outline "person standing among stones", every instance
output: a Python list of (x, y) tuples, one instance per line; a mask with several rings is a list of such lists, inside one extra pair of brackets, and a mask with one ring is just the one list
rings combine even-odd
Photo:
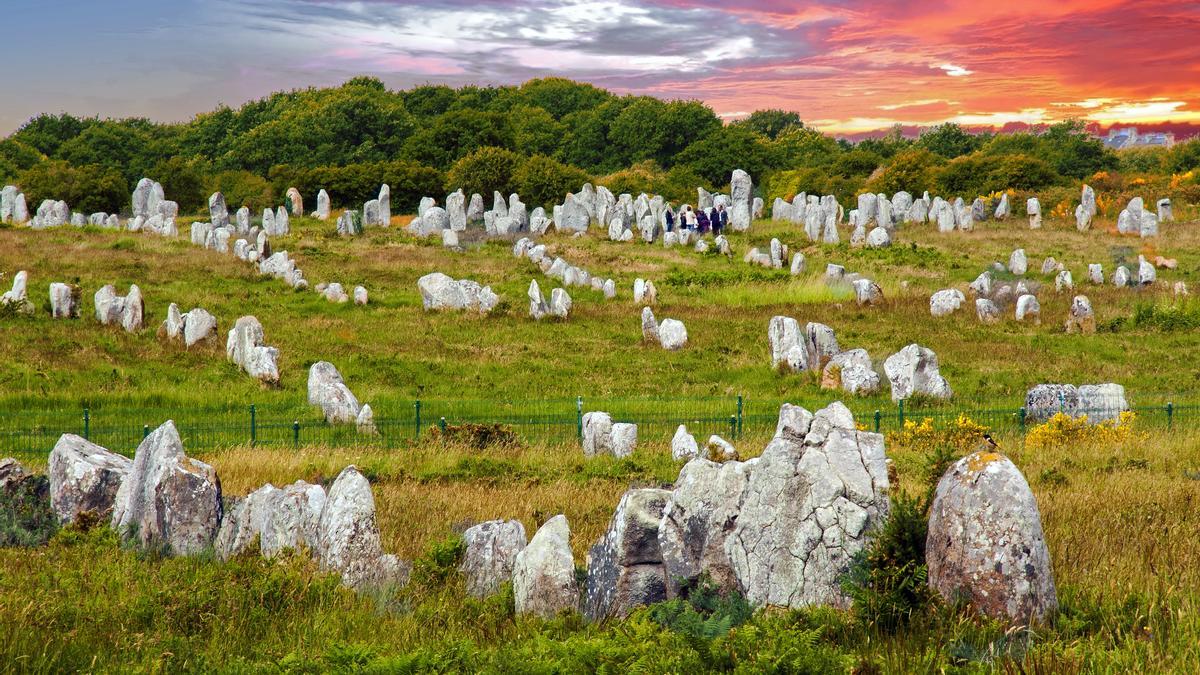
[(698, 226), (698, 223), (696, 213), (689, 204), (686, 208), (686, 212), (684, 215), (684, 221), (682, 224), (683, 229), (696, 230)]
[(697, 231), (701, 234), (703, 234), (709, 230), (710, 224), (708, 215), (703, 209), (698, 211), (696, 215), (697, 221)]
[(670, 232), (674, 230), (675, 215), (671, 209), (667, 208), (664, 215), (665, 217), (665, 231)]
[(728, 224), (728, 213), (725, 209), (723, 204), (718, 204), (714, 213), (712, 225), (713, 234), (717, 236), (721, 235), (723, 231)]

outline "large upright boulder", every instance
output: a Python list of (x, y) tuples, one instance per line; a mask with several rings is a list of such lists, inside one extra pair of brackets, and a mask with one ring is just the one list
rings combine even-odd
[(327, 361), (320, 361), (313, 364), (310, 368), (307, 385), (308, 403), (321, 408), (325, 421), (331, 424), (356, 424), (361, 408), (361, 404), (348, 387), (336, 367)]
[(753, 184), (750, 175), (741, 169), (735, 169), (732, 174), (730, 186), (731, 190), (731, 204), (729, 222), (730, 228), (736, 232), (743, 232), (749, 229), (753, 216)]
[(497, 592), (502, 584), (510, 580), (517, 556), (527, 545), (526, 533), (522, 523), (517, 520), (491, 520), (471, 527), (462, 534), (465, 547), (460, 569), (466, 580), (467, 593), (475, 597), (484, 597)]
[(73, 522), (81, 513), (89, 512), (101, 518), (110, 517), (121, 482), (130, 471), (134, 463), (129, 458), (116, 454), (73, 434), (63, 434), (50, 453), (48, 467), (51, 505), (62, 523)]
[(650, 488), (628, 490), (622, 498), (603, 537), (591, 549), (588, 556), (588, 570), (584, 611), (585, 616), (593, 621), (624, 617), (637, 607), (651, 604), (667, 599), (666, 574), (658, 534), (663, 511), (672, 494), (668, 491)]
[(213, 228), (228, 228), (230, 224), (229, 215), (224, 196), (219, 191), (210, 196), (208, 203), (210, 219)]
[(907, 346), (885, 360), (884, 370), (891, 386), (892, 401), (903, 400), (918, 395), (944, 399), (952, 397), (952, 391), (946, 380), (940, 374), (937, 356), (932, 350), (914, 343)]
[(277, 348), (264, 345), (264, 329), (255, 316), (244, 316), (237, 320), (227, 336), (226, 351), (228, 360), (236, 364), (245, 372), (266, 384), (275, 385), (279, 384), (279, 372), (277, 362), (279, 353)]
[(978, 612), (994, 618), (1024, 624), (1043, 620), (1057, 609), (1057, 599), (1050, 558), (1035, 497), (1023, 475), (1009, 459), (996, 452), (981, 450), (956, 462), (939, 481), (931, 507), (926, 544), (926, 556), (929, 586), (950, 602), (964, 601)]
[(726, 542), (736, 526), (742, 500), (752, 469), (758, 460), (717, 463), (701, 457), (694, 457), (683, 467), (668, 501), (663, 509), (663, 517), (657, 531), (667, 582), (667, 597), (676, 597), (685, 584), (694, 582), (704, 573), (722, 589), (737, 590), (737, 580), (726, 549)]
[(257, 540), (262, 557), (271, 558), (286, 550), (315, 550), (318, 544), (318, 524), (326, 499), (326, 492), (321, 486), (298, 481), (281, 489), (268, 483), (244, 498), (231, 500), (214, 545), (216, 554), (222, 559), (228, 559), (243, 552)]
[(317, 526), (317, 553), (321, 567), (341, 574), (343, 584), (351, 588), (381, 587), (407, 583), (407, 569), (394, 555), (383, 553), (376, 517), (375, 504), (369, 482), (354, 466), (347, 466), (330, 487)]
[(516, 614), (531, 614), (545, 618), (550, 618), (564, 611), (577, 610), (579, 605), (579, 592), (575, 574), (574, 561), (569, 544), (570, 530), (566, 516), (561, 514), (552, 518), (541, 526), (527, 546), (516, 555), (512, 576)]
[(173, 421), (168, 420), (145, 438), (136, 450), (132, 465), (117, 491), (113, 508), (112, 524), (122, 539), (172, 555), (195, 555), (203, 552), (211, 546), (217, 533), (223, 514), (220, 482), (214, 469), (207, 464), (186, 455), (181, 439)]
[(489, 287), (481, 285), (471, 280), (455, 280), (439, 271), (421, 277), (418, 281), (418, 288), (422, 297), (424, 310), (454, 310), (469, 309), (487, 315), (500, 300)]
[(864, 549), (889, 514), (887, 463), (883, 435), (856, 431), (853, 417), (843, 404), (834, 403), (814, 415), (802, 441), (798, 440), (801, 428), (773, 438), (751, 471), (736, 526), (726, 542), (726, 551), (741, 590), (752, 604), (795, 607), (824, 603), (842, 607), (849, 605), (840, 583), (855, 554)]

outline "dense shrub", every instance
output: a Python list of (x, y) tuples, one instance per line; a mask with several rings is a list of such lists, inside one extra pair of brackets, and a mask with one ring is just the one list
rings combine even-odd
[(316, 194), (323, 188), (327, 191), (333, 205), (351, 208), (361, 208), (362, 204), (377, 197), (382, 184), (389, 184), (393, 213), (414, 212), (423, 196), (441, 196), (445, 176), (436, 169), (409, 161), (392, 161), (375, 163), (317, 167), (309, 169), (290, 166), (277, 166), (272, 168), (270, 176), (273, 192), (281, 203), (288, 187), (296, 187), (304, 197), (307, 210), (315, 207)]
[(870, 179), (864, 188), (874, 192), (881, 192), (890, 195), (902, 190), (918, 196), (931, 185), (936, 168), (942, 161), (933, 153), (923, 148), (914, 148), (897, 153), (880, 172)]
[(444, 189), (449, 192), (461, 188), (467, 196), (477, 192), (486, 197), (497, 191), (506, 197), (517, 189), (516, 174), (524, 161), (522, 157), (516, 153), (500, 147), (482, 147), (461, 158), (447, 171)]
[(564, 164), (544, 155), (534, 155), (521, 163), (513, 176), (514, 190), (520, 194), (523, 201), (532, 207), (541, 206), (550, 209), (554, 204), (561, 203), (568, 192), (578, 191), (582, 185), (590, 179), (586, 172), (580, 169)]
[(275, 196), (270, 183), (265, 179), (247, 171), (237, 170), (219, 172), (210, 179), (208, 193), (221, 192), (231, 212), (244, 206), (249, 208), (252, 215), (258, 215), (266, 208), (273, 208), (278, 200)]
[(177, 202), (182, 214), (199, 212), (206, 209), (210, 176), (209, 166), (205, 161), (198, 159), (190, 160), (178, 156), (158, 161), (147, 175), (162, 184), (164, 193), (170, 199)]
[(123, 176), (117, 170), (96, 165), (74, 166), (65, 161), (53, 160), (37, 164), (19, 175), (17, 182), (24, 191), (31, 215), (44, 199), (65, 200), (73, 211), (88, 213), (100, 211), (111, 213), (128, 210), (130, 202), (130, 192)]

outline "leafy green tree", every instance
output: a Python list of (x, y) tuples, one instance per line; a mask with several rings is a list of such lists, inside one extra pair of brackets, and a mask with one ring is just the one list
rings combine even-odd
[(1022, 154), (1009, 154), (991, 159), (987, 180), (980, 194), (1009, 189), (1028, 190), (1037, 190), (1061, 182), (1061, 178), (1050, 164), (1041, 159)]
[(207, 206), (208, 189), (211, 178), (208, 163), (199, 159), (187, 159), (179, 155), (158, 161), (147, 174), (162, 185), (164, 193), (167, 198), (178, 203), (181, 214), (197, 213)]
[(740, 168), (759, 180), (767, 170), (774, 166), (774, 152), (766, 138), (746, 126), (728, 125), (689, 145), (677, 158), (678, 163), (687, 166), (713, 185), (728, 185), (733, 170)]
[(451, 110), (457, 99), (457, 95), (453, 88), (443, 85), (422, 85), (409, 90), (404, 96), (404, 102), (408, 110), (415, 116), (429, 118), (445, 114)]
[(1118, 163), (1114, 152), (1104, 147), (1103, 143), (1089, 134), (1083, 122), (1078, 120), (1070, 120), (1051, 125), (1042, 136), (1045, 143), (1046, 159), (1060, 175), (1083, 179), (1098, 172), (1115, 169)]
[(975, 151), (980, 145), (980, 139), (965, 131), (958, 124), (947, 122), (924, 131), (917, 142), (919, 146), (948, 159), (952, 159)]
[(578, 191), (584, 183), (590, 180), (588, 174), (581, 169), (564, 164), (544, 155), (534, 155), (520, 164), (512, 178), (518, 192), (524, 201), (532, 206), (542, 206), (548, 209), (563, 200), (568, 192)]
[(207, 193), (221, 192), (231, 212), (243, 206), (248, 207), (252, 214), (258, 215), (263, 209), (276, 207), (282, 200), (276, 199), (270, 184), (267, 180), (247, 171), (231, 170), (218, 173), (211, 178)]
[(613, 121), (608, 132), (609, 147), (618, 157), (621, 165), (628, 165), (650, 159), (657, 159), (663, 144), (663, 134), (662, 123), (667, 105), (660, 100), (650, 97), (638, 97), (628, 104)]
[(883, 162), (883, 158), (879, 154), (858, 146), (856, 148), (837, 157), (830, 168), (829, 174), (849, 178), (865, 178), (873, 173)]
[(439, 168), (447, 168), (461, 158), (480, 148), (487, 147), (511, 148), (512, 144), (506, 116), (500, 113), (485, 112), (469, 110), (453, 110), (431, 120), (408, 139), (404, 147), (403, 155), (422, 163)]
[(456, 161), (446, 174), (445, 190), (451, 192), (460, 188), (468, 195), (475, 193), (489, 195), (496, 190), (505, 196), (517, 190), (516, 173), (524, 161), (520, 155), (505, 148), (493, 147), (482, 147)]
[(960, 196), (969, 201), (975, 197), (991, 192), (988, 176), (995, 158), (986, 156), (980, 153), (973, 153), (955, 158), (944, 165), (935, 177), (936, 191), (949, 199)]
[(580, 111), (569, 114), (563, 118), (563, 123), (569, 129), (557, 159), (566, 163), (581, 167), (594, 173), (611, 172), (628, 165), (621, 162), (617, 153), (611, 150), (608, 139), (610, 127), (623, 110), (622, 102), (616, 98), (605, 102), (593, 109)]
[(593, 109), (612, 97), (610, 93), (589, 84), (576, 82), (563, 78), (552, 77), (527, 81), (517, 89), (515, 97), (517, 101), (547, 110), (556, 119), (561, 120), (570, 114)]
[(1168, 166), (1171, 171), (1175, 173), (1184, 173), (1188, 171), (1200, 168), (1200, 138), (1176, 145), (1172, 148), (1168, 162)]
[(28, 121), (13, 134), (12, 138), (29, 146), (46, 156), (54, 156), (62, 144), (82, 133), (85, 129), (96, 121), (95, 119), (82, 119), (64, 113), (60, 115), (42, 114)]
[(1128, 174), (1170, 174), (1169, 166), (1172, 159), (1172, 149), (1160, 147), (1139, 147), (1125, 149), (1117, 153), (1119, 171)]
[(556, 152), (566, 132), (565, 126), (557, 121), (545, 109), (528, 106), (518, 106), (508, 112), (507, 116), (511, 131), (513, 146), (523, 153), (532, 154), (552, 155)]
[(936, 167), (946, 161), (925, 148), (918, 147), (897, 153), (887, 164), (882, 171), (868, 182), (866, 188), (873, 192), (892, 194), (902, 190), (917, 195), (933, 187), (933, 181)]
[(804, 128), (804, 124), (798, 113), (779, 109), (754, 110), (746, 119), (735, 122), (736, 125), (744, 125), (771, 140), (775, 140), (783, 133), (791, 130)]
[(699, 101), (673, 101), (666, 104), (660, 123), (660, 131), (658, 139), (659, 146), (654, 157), (661, 166), (670, 167), (676, 163), (676, 156), (697, 139), (706, 137), (722, 128), (722, 122), (711, 108)]
[(778, 166), (783, 169), (792, 169), (800, 167), (820, 167), (829, 165), (842, 151), (836, 140), (825, 135), (816, 130), (803, 127), (791, 127), (777, 136), (772, 145), (777, 156)]
[(25, 170), (44, 160), (45, 156), (31, 146), (19, 140), (15, 136), (0, 140), (0, 161), (6, 162), (17, 171)]
[(117, 169), (98, 165), (74, 166), (64, 160), (48, 160), (39, 163), (20, 174), (17, 182), (25, 193), (30, 210), (34, 211), (43, 200), (49, 199), (66, 201), (73, 211), (84, 213), (102, 212), (113, 213), (119, 212), (128, 202), (130, 195), (125, 179)]
[(150, 123), (143, 121), (101, 121), (90, 126), (77, 136), (65, 142), (60, 146), (56, 156), (76, 166), (99, 165), (115, 169), (121, 172), (127, 183), (132, 184), (144, 176), (151, 162), (150, 147), (152, 141), (148, 128)]

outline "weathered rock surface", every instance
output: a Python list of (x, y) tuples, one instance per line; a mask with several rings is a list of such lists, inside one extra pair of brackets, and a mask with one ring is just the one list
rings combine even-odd
[(339, 475), (329, 489), (317, 526), (317, 553), (322, 568), (340, 573), (344, 585), (355, 589), (401, 585), (407, 582), (408, 567), (392, 555), (383, 553), (375, 513), (375, 504), (369, 482), (354, 466), (347, 466)]
[(325, 421), (331, 424), (352, 424), (357, 422), (361, 407), (359, 401), (349, 389), (335, 366), (327, 361), (320, 361), (313, 364), (310, 368), (307, 385), (308, 403), (321, 408)]
[(909, 345), (886, 359), (884, 365), (884, 370), (891, 386), (892, 401), (903, 400), (918, 395), (944, 399), (952, 397), (952, 390), (940, 373), (936, 354), (931, 350), (914, 343)]
[(455, 280), (442, 273), (430, 273), (418, 279), (418, 287), (422, 297), (423, 305), (426, 310), (460, 310), (467, 309), (484, 314), (489, 313), (499, 301), (498, 297), (487, 287), (470, 280)]
[(804, 441), (795, 440), (795, 435), (782, 435), (771, 441), (750, 473), (737, 522), (725, 545), (738, 585), (752, 604), (797, 607), (815, 604), (849, 605), (839, 583), (854, 555), (868, 544), (874, 532), (886, 519), (890, 510), (886, 460), (882, 435), (855, 431), (852, 414), (838, 402), (815, 414)]
[(474, 597), (484, 597), (496, 593), (502, 584), (511, 580), (517, 556), (527, 545), (526, 531), (519, 520), (492, 520), (475, 525), (466, 530), (463, 535), (465, 549), (459, 569), (466, 579), (466, 591)]
[(116, 494), (113, 508), (112, 525), (123, 539), (172, 555), (196, 555), (212, 546), (222, 518), (221, 483), (212, 467), (185, 454), (182, 441), (173, 422), (167, 421), (144, 439), (137, 449), (132, 463)]
[(133, 462), (129, 458), (116, 454), (73, 434), (63, 434), (49, 454), (48, 469), (51, 505), (62, 523), (72, 523), (81, 513), (89, 512), (102, 519), (110, 518), (116, 497), (122, 481), (132, 468)]
[(279, 373), (277, 362), (279, 353), (277, 348), (264, 345), (264, 332), (261, 323), (253, 316), (245, 316), (238, 319), (232, 329), (227, 334), (226, 351), (228, 360), (236, 364), (245, 372), (266, 384), (275, 385), (279, 384)]
[(579, 604), (579, 590), (575, 575), (574, 561), (569, 544), (570, 531), (566, 517), (560, 514), (550, 519), (539, 529), (526, 547), (518, 553), (514, 562), (512, 579), (516, 614), (531, 614), (545, 618), (550, 618), (564, 611), (578, 610)]
[(1024, 477), (1012, 462), (999, 453), (985, 451), (975, 453), (956, 462), (939, 481), (931, 507), (926, 547), (929, 586), (949, 602), (964, 600), (977, 611), (990, 617), (1024, 624), (1044, 620), (1057, 609), (1057, 599), (1050, 559), (1035, 498)]
[(586, 617), (594, 621), (612, 618), (623, 618), (637, 607), (651, 604), (667, 599), (666, 574), (658, 534), (665, 506), (672, 494), (666, 490), (645, 488), (629, 490), (621, 499), (605, 534), (591, 549), (588, 556), (588, 571), (584, 612)]
[(683, 467), (665, 506), (657, 534), (667, 581), (667, 597), (677, 597), (682, 586), (695, 581), (705, 572), (719, 588), (730, 590), (738, 589), (736, 577), (725, 544), (736, 526), (744, 493), (756, 460), (716, 463), (704, 458), (693, 458)]

